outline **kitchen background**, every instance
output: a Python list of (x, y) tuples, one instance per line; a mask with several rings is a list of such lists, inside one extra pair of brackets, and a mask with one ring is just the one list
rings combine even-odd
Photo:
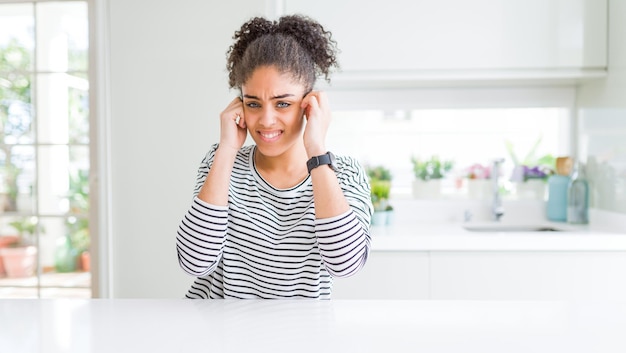
[[(363, 163), (388, 166), (394, 174), (392, 196), (410, 206), (412, 174), (410, 157), (418, 152), (425, 158), (436, 155), (457, 160), (457, 173), (474, 162), (489, 165), (491, 158), (507, 157), (506, 173), (512, 169), (511, 159), (503, 140), (508, 131), (518, 138), (514, 149), (523, 156), (542, 135), (537, 154), (570, 155), (586, 162), (591, 191), (592, 222), (608, 218), (623, 226), (626, 213), (626, 103), (622, 97), (626, 86), (626, 3), (619, 0), (534, 0), (356, 1), (242, 0), (226, 2), (123, 0), (88, 0), (91, 35), (90, 57), (91, 168), (92, 287), (98, 297), (181, 297), (192, 280), (178, 268), (174, 242), (177, 225), (189, 204), (198, 164), (208, 147), (219, 139), (218, 114), (237, 92), (228, 91), (224, 57), (234, 31), (252, 15), (276, 17), (284, 13), (303, 13), (317, 19), (333, 32), (340, 46), (342, 69), (329, 84), (319, 83), (329, 93), (336, 116), (329, 145), (360, 157)], [(437, 213), (455, 210), (455, 217), (463, 217), (454, 203), (468, 195), (467, 185), (459, 185), (451, 175), (437, 201), (429, 204), (432, 219), (446, 218)], [(499, 138), (480, 144), (481, 150), (474, 152), (466, 142), (469, 135), (487, 140), (486, 131)], [(420, 272), (421, 258), (404, 263)], [(392, 138), (401, 130), (408, 143)], [(513, 183), (509, 197), (517, 197)]]

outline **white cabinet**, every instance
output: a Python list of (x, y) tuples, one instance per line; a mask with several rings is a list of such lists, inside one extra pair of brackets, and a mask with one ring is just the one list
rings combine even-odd
[(563, 70), (584, 75), (580, 70), (594, 69), (605, 70), (607, 63), (607, 0), (388, 0), (383, 2), (354, 0), (332, 1), (284, 0), (284, 14), (303, 13), (319, 21), (332, 32), (341, 50), (340, 60), (342, 71), (340, 78), (346, 75), (379, 73), (409, 80), (424, 71), (441, 78), (450, 78), (450, 72), (483, 72), (479, 75), (471, 74), (469, 78), (494, 78), (493, 73), (516, 72), (514, 77), (544, 75), (548, 77), (554, 74), (554, 70)]
[(424, 252), (396, 251), (388, 252), (372, 251), (366, 265), (356, 274), (350, 277), (334, 279), (332, 299), (428, 299), (428, 283), (429, 279), (428, 270), (428, 253)]
[(344, 279), (334, 279), (333, 299), (405, 299), (466, 300), (622, 300), (626, 297), (626, 282), (623, 277), (626, 266), (626, 252), (619, 251), (421, 251), (372, 251), (367, 264), (361, 271), (352, 277)]
[(595, 299), (599, 300), (614, 299), (621, 300), (626, 297), (626, 282), (623, 277), (626, 267), (626, 252), (559, 252), (547, 251), (545, 252), (433, 252), (430, 257), (431, 285), (431, 299), (496, 300), (562, 300)]

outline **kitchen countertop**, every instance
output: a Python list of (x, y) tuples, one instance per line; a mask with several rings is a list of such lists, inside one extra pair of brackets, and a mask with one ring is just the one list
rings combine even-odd
[[(372, 251), (626, 251), (626, 214), (589, 209), (590, 224), (582, 225), (571, 225), (564, 222), (550, 222), (545, 217), (545, 202), (540, 200), (503, 200), (505, 214), (499, 222), (490, 221), (490, 207), (482, 200), (422, 200), (410, 198), (393, 198), (394, 211), (390, 226), (372, 226), (370, 230), (372, 237)], [(468, 231), (465, 226), (486, 229), (503, 226), (527, 226), (529, 225), (558, 229), (561, 231)]]
[(593, 229), (587, 226), (574, 226), (545, 222), (541, 225), (563, 229), (560, 231), (508, 231), (504, 232), (490, 231), (470, 231), (464, 228), (464, 223), (433, 224), (425, 223), (404, 224), (387, 226), (372, 226), (370, 230), (372, 238), (372, 251), (626, 251), (626, 234)]
[(419, 301), (299, 300), (272, 301), (250, 300), (214, 300), (100, 299), (84, 300), (20, 299), (0, 301), (0, 346), (3, 352), (82, 352), (290, 352), (508, 352), (569, 352), (626, 352), (626, 340), (622, 337), (626, 330), (626, 302)]

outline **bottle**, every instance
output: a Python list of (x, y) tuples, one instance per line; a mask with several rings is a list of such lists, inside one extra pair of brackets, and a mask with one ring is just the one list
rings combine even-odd
[(568, 188), (570, 180), (570, 176), (572, 161), (570, 157), (558, 157), (556, 160), (556, 174), (551, 175), (548, 179), (548, 199), (546, 205), (546, 215), (549, 221), (565, 222), (567, 219), (567, 208)]
[(588, 224), (588, 208), (589, 190), (588, 183), (585, 176), (584, 169), (580, 162), (576, 162), (570, 176), (570, 180), (568, 185), (567, 204), (567, 222), (573, 224)]

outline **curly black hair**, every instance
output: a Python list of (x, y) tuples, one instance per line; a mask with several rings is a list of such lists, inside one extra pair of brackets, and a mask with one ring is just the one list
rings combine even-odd
[(336, 56), (338, 51), (336, 43), (333, 39), (331, 32), (327, 31), (316, 21), (308, 17), (300, 15), (281, 16), (278, 21), (270, 21), (261, 17), (255, 17), (246, 22), (233, 36), (234, 43), (227, 52), (227, 69), (229, 73), (229, 88), (240, 88), (250, 77), (255, 69), (262, 66), (274, 66), (281, 72), (291, 74), (293, 78), (304, 84), (307, 90), (311, 90), (318, 76), (322, 76), (330, 82), (331, 67), (339, 68)]

